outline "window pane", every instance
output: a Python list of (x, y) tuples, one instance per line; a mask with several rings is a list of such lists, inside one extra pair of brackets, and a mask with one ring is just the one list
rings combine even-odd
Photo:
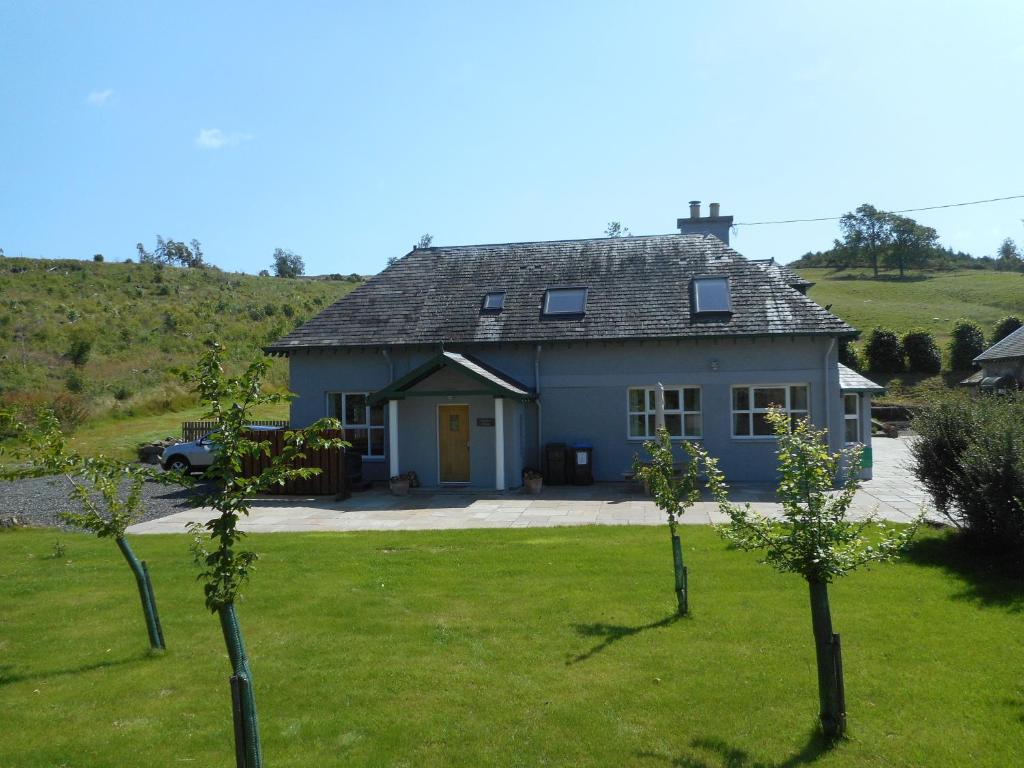
[(329, 395), (328, 416), (334, 418), (341, 420), (343, 412), (342, 407), (342, 394), (338, 393), (332, 393)]
[(726, 278), (702, 278), (694, 280), (695, 312), (721, 312), (730, 310), (728, 282)]
[(767, 408), (773, 405), (779, 406), (784, 408), (786, 405), (786, 393), (785, 388), (755, 388), (754, 393), (754, 408)]
[(640, 438), (645, 437), (645, 417), (640, 415), (631, 415), (629, 418), (629, 437)]
[(370, 407), (370, 424), (376, 426), (383, 426), (384, 422), (384, 407), (383, 403), (379, 403)]
[(586, 297), (586, 288), (567, 288), (565, 289), (550, 289), (546, 291), (544, 310), (545, 314), (581, 314), (585, 311)]
[(698, 414), (687, 414), (684, 418), (685, 435), (691, 437), (696, 437), (702, 435), (702, 416)]
[(694, 388), (689, 388), (684, 390), (684, 406), (686, 411), (691, 412), (700, 411), (700, 389)]
[(647, 436), (656, 436), (656, 421), (654, 415), (648, 415), (646, 419), (647, 429)]
[(346, 429), (344, 433), (344, 439), (352, 444), (351, 451), (366, 456), (368, 448), (368, 435), (366, 429)]
[(667, 414), (665, 417), (665, 425), (669, 433), (673, 437), (682, 437), (682, 416), (678, 414)]
[(665, 409), (677, 411), (680, 410), (680, 391), (677, 389), (665, 389)]
[(370, 441), (370, 450), (369, 454), (375, 456), (384, 456), (384, 429), (372, 429), (369, 431)]
[(848, 394), (844, 396), (844, 410), (846, 415), (855, 415), (858, 411), (858, 395), (854, 394)]
[(753, 434), (758, 436), (771, 435), (775, 434), (772, 427), (767, 420), (767, 414), (761, 413), (755, 413), (753, 416)]
[(483, 309), (494, 311), (502, 309), (504, 304), (505, 292), (490, 292), (485, 295), (483, 306)]
[(647, 390), (647, 410), (654, 411), (656, 407), (656, 395), (654, 390)]
[(742, 388), (733, 388), (733, 410), (749, 410), (749, 390), (744, 387)]
[(856, 418), (851, 418), (845, 420), (845, 442), (850, 443), (859, 442), (859, 432), (858, 427), (859, 423)]
[(750, 415), (746, 413), (738, 413), (733, 415), (733, 431), (734, 435), (743, 436), (750, 434)]
[(644, 405), (645, 400), (644, 389), (632, 388), (628, 390), (628, 407), (630, 412), (642, 412), (645, 410)]
[(805, 386), (793, 386), (791, 389), (791, 397), (790, 410), (802, 410), (806, 411), (808, 408), (808, 399), (807, 394), (808, 388)]
[(345, 424), (362, 425), (366, 423), (366, 402), (367, 398), (365, 394), (345, 394), (345, 411), (344, 420)]

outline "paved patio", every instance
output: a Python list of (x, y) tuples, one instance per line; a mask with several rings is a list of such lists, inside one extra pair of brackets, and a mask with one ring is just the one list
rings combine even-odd
[[(407, 497), (395, 497), (383, 489), (354, 494), (349, 500), (337, 501), (320, 498), (268, 497), (255, 500), (249, 517), (242, 520), (241, 527), (250, 532), (341, 531), (545, 527), (568, 525), (653, 525), (665, 523), (665, 517), (648, 497), (627, 490), (622, 483), (599, 483), (588, 487), (546, 487), (539, 496), (529, 495), (520, 490), (504, 492), (472, 489), (414, 491)], [(908, 459), (907, 438), (874, 440), (874, 479), (866, 481), (854, 501), (853, 514), (859, 518), (876, 511), (882, 518), (903, 523), (915, 516), (928, 499), (904, 467)], [(189, 522), (209, 520), (210, 511), (197, 508), (133, 526), (130, 533), (182, 533)], [(738, 483), (731, 488), (731, 499), (737, 502), (749, 501), (754, 509), (771, 516), (780, 513), (771, 486)], [(684, 515), (682, 523), (699, 524), (723, 522), (724, 518), (713, 502), (705, 498)]]

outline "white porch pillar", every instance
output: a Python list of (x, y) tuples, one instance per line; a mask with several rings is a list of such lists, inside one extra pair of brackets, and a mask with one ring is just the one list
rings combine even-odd
[(389, 458), (390, 460), (390, 471), (389, 476), (393, 477), (400, 473), (399, 462), (398, 421), (398, 400), (394, 399), (388, 401)]
[(495, 454), (496, 490), (501, 491), (505, 490), (505, 472), (503, 407), (504, 399), (500, 397), (494, 397), (495, 448)]

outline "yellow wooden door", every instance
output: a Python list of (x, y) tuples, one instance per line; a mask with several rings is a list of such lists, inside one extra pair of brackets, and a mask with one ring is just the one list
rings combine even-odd
[(441, 405), (438, 411), (438, 439), (440, 483), (458, 483), (470, 481), (469, 445), (469, 405)]

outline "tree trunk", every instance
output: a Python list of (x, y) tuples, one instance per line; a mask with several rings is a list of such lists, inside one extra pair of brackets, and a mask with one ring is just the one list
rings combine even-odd
[[(232, 682), (233, 700), (237, 700), (238, 705), (235, 709), (236, 743), (236, 755), (238, 768), (262, 768), (262, 756), (251, 672), (234, 604), (229, 603), (218, 610), (221, 625), (232, 668), (233, 676), (238, 679)], [(240, 734), (242, 741), (241, 746), (236, 742)]]
[(683, 562), (680, 540), (678, 534), (672, 533), (672, 545), (674, 566), (675, 584), (679, 615), (687, 615), (688, 609), (687, 570)]
[(164, 650), (165, 644), (157, 610), (151, 582), (145, 562), (141, 562), (137, 559), (125, 538), (117, 536), (116, 541), (124, 557), (132, 570), (136, 580), (146, 623), (150, 644), (153, 649)]
[(819, 694), (820, 718), (825, 736), (830, 739), (842, 737), (845, 732), (846, 720), (842, 669), (839, 651), (838, 636), (833, 634), (827, 587), (827, 583), (820, 581), (809, 581), (810, 604), (812, 617), (812, 626), (815, 641)]

